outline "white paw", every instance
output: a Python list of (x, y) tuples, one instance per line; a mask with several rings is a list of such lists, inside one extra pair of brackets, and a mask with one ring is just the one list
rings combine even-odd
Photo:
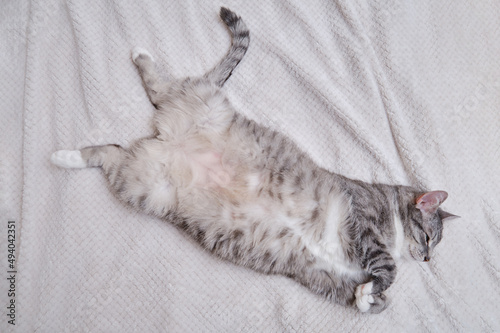
[(87, 163), (83, 159), (79, 150), (70, 151), (68, 150), (60, 150), (53, 153), (51, 157), (51, 161), (54, 165), (65, 168), (83, 168), (87, 167)]
[(146, 49), (139, 47), (136, 46), (132, 51), (132, 58), (135, 63), (136, 61), (136, 60), (139, 56), (143, 55), (149, 57), (153, 62), (154, 60), (154, 58), (152, 56)]
[(356, 304), (360, 312), (366, 312), (370, 309), (371, 305), (375, 301), (371, 293), (373, 286), (373, 282), (369, 282), (358, 286), (356, 289), (355, 295), (356, 299)]

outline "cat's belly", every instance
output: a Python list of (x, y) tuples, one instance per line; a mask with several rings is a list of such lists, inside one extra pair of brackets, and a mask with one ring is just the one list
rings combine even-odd
[[(281, 230), (289, 230), (293, 236), (289, 237), (289, 242), (296, 248), (305, 248), (309, 254), (314, 256), (314, 265), (318, 268), (327, 271), (334, 272), (338, 275), (345, 275), (353, 277), (358, 277), (366, 273), (360, 267), (348, 261), (345, 255), (344, 246), (349, 244), (344, 244), (343, 235), (343, 225), (347, 214), (343, 199), (339, 196), (333, 196), (328, 199), (326, 208), (324, 221), (314, 222), (309, 220), (310, 214), (315, 208), (316, 202), (312, 200), (302, 199), (288, 206), (280, 204), (261, 203), (244, 207), (248, 213), (251, 220), (259, 220), (266, 224), (270, 234), (279, 234)], [(289, 244), (282, 244), (282, 251), (289, 251)], [(292, 206), (295, 206), (295, 215), (290, 215), (289, 212)], [(297, 252), (304, 253), (302, 250)]]
[(221, 154), (214, 151), (210, 151), (206, 152), (192, 153), (190, 157), (189, 167), (190, 167), (192, 174), (192, 185), (196, 187), (221, 189), (229, 186), (231, 182), (232, 171), (230, 168), (222, 166)]
[[(296, 252), (300, 254), (307, 253), (314, 257), (314, 265), (321, 269), (335, 273), (339, 275), (359, 276), (364, 273), (359, 267), (349, 262), (344, 253), (344, 249), (346, 238), (343, 233), (345, 220), (348, 214), (346, 202), (340, 194), (331, 193), (323, 201), (323, 207), (317, 207), (321, 204), (311, 196), (295, 194), (284, 195), (280, 198), (268, 195), (262, 189), (264, 176), (257, 172), (246, 175), (246, 181), (239, 183), (244, 185), (240, 190), (245, 192), (241, 196), (233, 197), (229, 200), (223, 195), (224, 189), (214, 190), (198, 189), (204, 198), (203, 202), (194, 203), (190, 204), (198, 221), (205, 220), (205, 228), (219, 228), (223, 226), (229, 230), (242, 230), (254, 247), (262, 247), (264, 253), (268, 250), (285, 253)], [(321, 218), (316, 220), (311, 220), (311, 215), (318, 209), (322, 211)], [(191, 195), (190, 199), (196, 198), (196, 195)]]
[[(293, 191), (294, 189), (281, 188), (281, 194), (272, 193), (275, 189), (271, 186), (265, 172), (256, 170), (250, 171), (248, 166), (228, 163), (222, 160), (222, 154), (215, 151), (189, 153), (186, 167), (190, 169), (192, 178), (186, 191), (179, 189), (183, 194), (179, 197), (183, 215), (191, 217), (203, 224), (205, 230), (218, 229), (242, 231), (254, 246), (263, 247), (267, 246), (274, 252), (282, 251), (287, 252), (305, 249), (314, 256), (314, 262), (322, 269), (342, 275), (358, 276), (362, 273), (361, 269), (348, 261), (344, 253), (345, 242), (347, 238), (343, 233), (345, 220), (348, 215), (348, 205), (340, 193), (328, 193), (319, 202), (313, 193)], [(315, 220), (310, 217), (321, 210), (321, 218)]]
[(345, 255), (345, 247), (350, 246), (345, 224), (349, 213), (348, 208), (349, 206), (341, 193), (331, 193), (326, 200), (324, 228), (321, 238), (317, 240), (304, 237), (306, 243), (309, 250), (315, 255), (318, 260), (317, 264), (323, 269), (333, 269), (337, 274), (357, 277), (365, 273), (359, 266), (350, 262)]

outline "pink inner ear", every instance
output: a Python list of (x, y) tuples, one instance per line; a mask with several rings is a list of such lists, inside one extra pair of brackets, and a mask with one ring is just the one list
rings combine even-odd
[(423, 212), (429, 214), (434, 214), (437, 210), (440, 204), (442, 204), (446, 199), (448, 195), (446, 191), (432, 191), (424, 194), (417, 198), (416, 203), (416, 208), (420, 209)]

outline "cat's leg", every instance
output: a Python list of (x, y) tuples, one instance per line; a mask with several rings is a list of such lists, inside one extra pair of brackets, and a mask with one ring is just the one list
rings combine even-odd
[[(127, 165), (123, 162), (126, 161), (127, 151), (118, 145), (104, 145), (102, 146), (97, 146), (87, 147), (80, 150), (60, 150), (53, 153), (51, 157), (51, 162), (56, 165), (65, 168), (76, 168), (97, 167), (101, 167), (112, 188), (117, 193), (119, 197), (123, 197), (124, 191), (123, 192), (125, 181), (127, 179), (120, 179), (122, 174), (123, 165)], [(125, 201), (129, 201), (128, 197)]]
[(89, 147), (79, 150), (60, 150), (53, 153), (51, 157), (51, 162), (55, 165), (65, 168), (75, 168), (98, 167), (102, 167), (106, 173), (110, 171), (110, 168), (119, 165), (123, 158), (125, 153), (124, 149), (116, 145), (106, 145), (102, 146)]
[(382, 293), (372, 293), (373, 287), (373, 281), (363, 284), (357, 286), (355, 293), (356, 305), (361, 312), (375, 313), (379, 313), (383, 311), (387, 307), (388, 303), (386, 296)]
[(156, 107), (160, 104), (161, 92), (165, 91), (167, 85), (160, 77), (156, 69), (155, 63), (153, 58), (151, 54), (146, 50), (140, 47), (135, 47), (132, 51), (132, 60), (136, 65), (139, 71), (139, 73), (143, 81), (146, 91), (151, 102)]
[[(370, 275), (371, 279), (368, 283), (362, 284), (357, 287), (355, 294), (357, 307), (361, 312), (378, 313), (384, 310), (388, 304), (386, 296), (383, 293), (393, 282), (396, 276), (396, 265), (392, 257), (381, 243), (375, 242), (379, 245), (366, 248), (363, 252), (362, 268)], [(364, 244), (369, 243), (365, 239)]]
[(135, 150), (130, 151), (115, 145), (105, 145), (85, 148), (71, 151), (65, 150), (56, 151), (51, 158), (52, 164), (67, 168), (102, 167), (111, 189), (120, 200), (138, 209), (160, 217), (165, 217), (172, 209), (176, 202), (176, 188), (164, 177), (168, 170), (162, 168), (162, 163), (152, 159), (147, 150), (142, 146), (136, 146)]
[(98, 167), (102, 168), (112, 188), (119, 194), (121, 194), (118, 188), (118, 176), (124, 163), (123, 162), (127, 154), (127, 151), (121, 147), (116, 145), (105, 145), (101, 146), (97, 146), (87, 147), (80, 150), (60, 150), (53, 153), (51, 157), (51, 161), (54, 165), (65, 168), (75, 168)]
[(51, 162), (55, 165), (64, 168), (84, 168), (89, 167), (87, 163), (83, 158), (81, 154), (80, 150), (60, 150), (55, 152), (51, 156)]

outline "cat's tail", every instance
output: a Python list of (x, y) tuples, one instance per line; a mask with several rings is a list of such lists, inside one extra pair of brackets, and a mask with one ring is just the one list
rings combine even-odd
[(222, 6), (219, 13), (221, 18), (227, 26), (232, 36), (232, 44), (228, 53), (225, 57), (216, 67), (206, 74), (206, 77), (215, 84), (221, 88), (230, 76), (231, 76), (232, 72), (244, 56), (248, 48), (250, 40), (249, 31), (242, 19), (233, 12)]

